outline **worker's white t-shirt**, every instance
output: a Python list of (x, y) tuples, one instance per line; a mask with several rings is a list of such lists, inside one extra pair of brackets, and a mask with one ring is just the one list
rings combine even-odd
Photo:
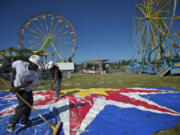
[(24, 90), (28, 92), (32, 91), (32, 84), (36, 82), (37, 81), (38, 81), (40, 75), (40, 71), (39, 69), (35, 71), (33, 70), (29, 70), (28, 67), (29, 63), (28, 62), (24, 62), (24, 61), (19, 60), (12, 63), (12, 68), (15, 68), (16, 70), (16, 74), (14, 82), (14, 85), (15, 87), (19, 86), (28, 81), (32, 81), (34, 82), (30, 85), (24, 88), (21, 89)]

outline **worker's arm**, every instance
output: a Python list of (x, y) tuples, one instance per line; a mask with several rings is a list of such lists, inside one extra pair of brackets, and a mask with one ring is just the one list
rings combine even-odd
[(56, 81), (58, 78), (58, 71), (59, 70), (55, 69), (54, 76), (54, 80), (52, 84), (51, 85), (52, 89), (54, 85), (55, 85)]
[(58, 77), (58, 70), (56, 68), (55, 72), (54, 81), (54, 85), (56, 81), (57, 81)]
[(20, 90), (22, 88), (24, 88), (32, 84), (34, 82), (32, 81), (28, 81), (26, 82), (21, 85), (16, 87), (13, 87), (9, 90), (12, 92), (16, 92)]
[(6, 70), (12, 67), (12, 63), (7, 63), (9, 64), (4, 64), (0, 67), (0, 71), (5, 70)]

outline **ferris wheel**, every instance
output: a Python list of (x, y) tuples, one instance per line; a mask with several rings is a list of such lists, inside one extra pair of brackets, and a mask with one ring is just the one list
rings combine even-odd
[(20, 48), (27, 48), (33, 50), (38, 50), (44, 52), (52, 53), (56, 61), (67, 61), (74, 56), (74, 52), (76, 49), (76, 35), (74, 29), (70, 23), (70, 22), (66, 20), (63, 16), (59, 16), (55, 14), (47, 13), (40, 13), (32, 16), (28, 18), (22, 26), (20, 30), (19, 39), (20, 44)]
[(137, 52), (138, 55), (144, 60), (148, 63), (150, 64), (151, 61), (158, 62), (163, 59), (173, 59), (173, 58), (178, 56), (179, 58), (179, 55), (177, 51), (177, 47), (180, 42), (180, 17), (176, 11), (180, 10), (180, 9), (176, 10), (177, 6), (177, 0), (136, 0), (133, 21), (133, 38)]

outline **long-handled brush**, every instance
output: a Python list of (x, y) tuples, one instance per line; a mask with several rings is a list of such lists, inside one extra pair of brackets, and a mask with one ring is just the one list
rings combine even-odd
[[(54, 126), (50, 123), (47, 121), (49, 120), (47, 120), (34, 108), (22, 97), (17, 93), (16, 92), (17, 97), (18, 97), (27, 105), (37, 114), (40, 118), (46, 122), (53, 131), (53, 135), (57, 135), (57, 134), (59, 131), (61, 126), (61, 122), (59, 121), (56, 126)], [(0, 81), (7, 87), (10, 89), (10, 87), (8, 83), (2, 78), (0, 76)]]

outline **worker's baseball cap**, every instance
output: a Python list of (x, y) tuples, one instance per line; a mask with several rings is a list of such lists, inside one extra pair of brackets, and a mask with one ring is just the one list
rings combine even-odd
[(29, 61), (35, 64), (40, 67), (41, 65), (41, 60), (40, 56), (36, 55), (32, 55), (29, 59)]
[(50, 61), (48, 64), (48, 69), (52, 68), (55, 64), (53, 61)]

